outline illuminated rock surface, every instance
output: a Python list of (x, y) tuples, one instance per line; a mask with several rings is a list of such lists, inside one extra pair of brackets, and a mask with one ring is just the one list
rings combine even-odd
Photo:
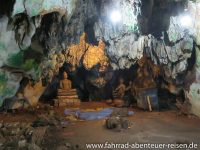
[(83, 63), (84, 67), (88, 70), (90, 70), (94, 67), (99, 64), (100, 66), (99, 71), (103, 72), (106, 71), (106, 70), (108, 66), (108, 59), (106, 55), (105, 54), (105, 44), (104, 42), (100, 40), (98, 46), (96, 46), (90, 45), (83, 58)]

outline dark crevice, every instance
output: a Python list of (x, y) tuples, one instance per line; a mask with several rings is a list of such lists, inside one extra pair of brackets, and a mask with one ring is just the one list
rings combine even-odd
[(0, 17), (3, 15), (11, 16), (12, 11), (15, 3), (15, 0), (1, 0), (0, 3)]
[(142, 0), (141, 14), (142, 15), (138, 17), (139, 23), (139, 28), (142, 34), (151, 34), (157, 38), (159, 38), (162, 36), (162, 32), (168, 30), (170, 22), (170, 17), (172, 16), (176, 16), (184, 11), (186, 4), (187, 6), (187, 2), (186, 0), (174, 2), (175, 1), (165, 0)]

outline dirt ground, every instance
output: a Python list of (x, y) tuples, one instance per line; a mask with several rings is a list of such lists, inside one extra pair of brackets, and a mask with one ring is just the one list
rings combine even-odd
[[(135, 142), (142, 143), (183, 143), (185, 144), (193, 142), (200, 145), (200, 121), (198, 118), (185, 116), (178, 116), (175, 110), (168, 111), (154, 112), (149, 112), (136, 109), (131, 109), (134, 111), (134, 115), (128, 118), (131, 122), (131, 128), (126, 130), (119, 131), (106, 129), (105, 124), (105, 120), (87, 121), (76, 121), (68, 124), (65, 128), (53, 129), (52, 128), (49, 137), (49, 142), (46, 143), (47, 147), (51, 147), (52, 141), (58, 141), (55, 139), (63, 138), (73, 146), (77, 145), (77, 147), (85, 149), (85, 144), (94, 143), (103, 143), (107, 142), (120, 143), (128, 143), (126, 142), (135, 143)], [(32, 122), (35, 118), (35, 114), (27, 113), (20, 113), (15, 114), (0, 114), (0, 120), (6, 122)], [(102, 103), (85, 103), (81, 105), (82, 109), (100, 108), (104, 108), (109, 107)], [(56, 108), (55, 111), (61, 115), (64, 115), (64, 108)], [(56, 144), (56, 142), (53, 143)]]

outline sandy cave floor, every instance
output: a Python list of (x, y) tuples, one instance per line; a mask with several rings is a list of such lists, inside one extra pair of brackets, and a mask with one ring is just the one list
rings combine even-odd
[[(133, 143), (137, 142), (142, 143), (188, 143), (192, 142), (200, 144), (200, 120), (194, 117), (182, 116), (178, 116), (176, 110), (157, 112), (149, 112), (136, 109), (131, 109), (135, 112), (134, 115), (128, 118), (132, 124), (130, 129), (124, 130), (120, 132), (113, 130), (109, 130), (104, 127), (105, 120), (90, 121), (76, 121), (67, 125), (65, 128), (55, 128), (51, 127), (50, 131), (47, 138), (49, 138), (46, 144), (47, 148), (52, 148), (52, 144), (56, 145), (56, 142), (59, 142), (59, 139), (64, 139), (73, 145), (77, 145), (81, 148), (85, 148), (85, 143), (105, 143), (106, 141), (116, 143), (124, 143), (128, 142)], [(20, 112), (16, 114), (0, 114), (0, 120), (7, 123), (16, 122), (32, 122), (36, 118), (36, 114), (26, 113), (22, 113)], [(81, 109), (96, 108), (104, 108), (109, 107), (102, 103), (85, 103), (81, 105)], [(55, 111), (61, 115), (65, 115), (63, 114), (65, 108), (56, 108)]]

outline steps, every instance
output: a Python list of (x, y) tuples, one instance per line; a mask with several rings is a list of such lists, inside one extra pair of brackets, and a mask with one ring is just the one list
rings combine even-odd
[(72, 89), (68, 90), (58, 89), (56, 103), (55, 101), (55, 105), (60, 106), (79, 106), (80, 104), (80, 100), (77, 94), (77, 90), (76, 89)]

